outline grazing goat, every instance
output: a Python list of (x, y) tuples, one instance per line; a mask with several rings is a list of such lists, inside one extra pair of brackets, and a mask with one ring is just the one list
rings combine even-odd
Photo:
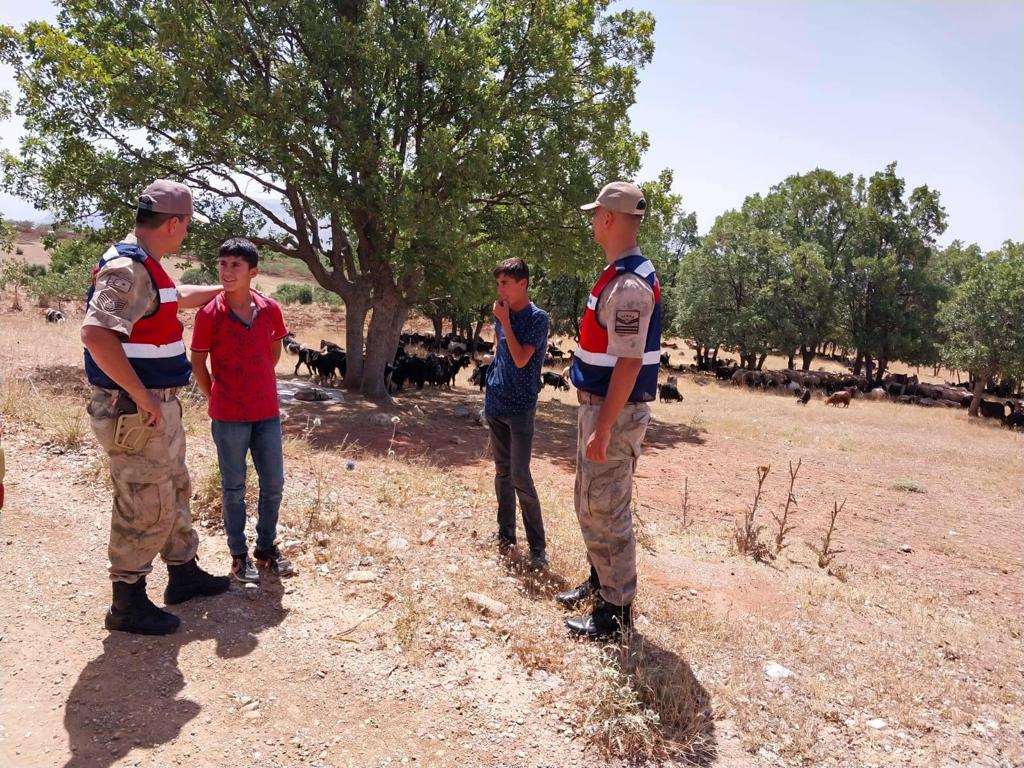
[(472, 374), (470, 380), (471, 384), (479, 386), (480, 391), (483, 392), (486, 387), (486, 382), (490, 364), (485, 363), (477, 365)]
[(344, 354), (345, 350), (340, 345), (323, 339), (320, 340), (320, 351), (325, 353), (332, 351), (339, 352)]
[(314, 367), (321, 354), (316, 350), (305, 346), (297, 342), (293, 336), (289, 335), (282, 338), (285, 350), (290, 353), (297, 355), (297, 361), (294, 372), (295, 377), (299, 374), (299, 369), (301, 365), (305, 364), (310, 377), (314, 375)]
[(1001, 402), (981, 400), (979, 407), (979, 413), (982, 417), (989, 418), (995, 418), (1005, 423), (1007, 417), (1006, 407), (1009, 406), (1011, 413), (1014, 409), (1012, 401)]
[(60, 310), (54, 309), (48, 309), (45, 315), (47, 323), (62, 323), (66, 321), (66, 317)]
[(811, 390), (806, 388), (801, 391), (801, 392), (796, 402), (799, 404), (806, 405), (811, 398)]
[(558, 390), (569, 391), (570, 387), (568, 381), (562, 376), (556, 373), (550, 372), (543, 372), (541, 379), (542, 379), (541, 386), (542, 390), (546, 386), (550, 386)]
[(659, 400), (662, 402), (671, 401), (679, 402), (683, 400), (683, 397), (679, 391), (675, 383), (668, 383), (660, 384), (658, 387)]
[(834, 405), (837, 407), (841, 404), (844, 408), (848, 408), (852, 399), (852, 393), (848, 390), (840, 390), (830, 395), (826, 401), (826, 405)]

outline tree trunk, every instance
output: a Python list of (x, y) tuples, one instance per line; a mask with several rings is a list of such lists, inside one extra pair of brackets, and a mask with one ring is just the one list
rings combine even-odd
[(364, 328), (368, 305), (369, 296), (349, 296), (345, 301), (346, 313), (346, 374), (344, 378), (344, 387), (351, 391), (359, 391), (362, 385), (364, 369)]
[(879, 358), (878, 363), (878, 367), (876, 373), (876, 386), (881, 386), (881, 382), (889, 362), (887, 357), (884, 356)]
[(871, 355), (865, 352), (864, 357), (865, 375), (868, 381), (871, 381), (873, 376), (873, 361)]
[(809, 372), (815, 356), (814, 345), (802, 346), (800, 352), (802, 359), (802, 371)]
[(980, 403), (983, 398), (987, 376), (983, 375), (978, 375), (975, 382), (973, 398), (969, 406), (968, 415), (972, 417), (977, 417), (980, 407)]
[(393, 360), (403, 325), (408, 315), (408, 307), (391, 284), (377, 285), (367, 337), (365, 365), (361, 391), (366, 396), (373, 399), (380, 399), (387, 396), (386, 386), (384, 378), (385, 366)]
[(790, 351), (788, 355), (787, 370), (794, 370), (795, 360), (795, 351)]
[(440, 339), (443, 335), (443, 315), (439, 314), (429, 316), (433, 324), (435, 340)]
[(862, 352), (858, 350), (857, 353), (852, 373), (856, 376), (860, 376), (863, 366), (864, 356)]
[(762, 354), (757, 357), (756, 365), (755, 370), (761, 371), (766, 358), (768, 354)]

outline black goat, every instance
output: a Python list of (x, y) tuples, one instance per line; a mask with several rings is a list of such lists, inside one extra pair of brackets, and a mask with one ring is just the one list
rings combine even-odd
[(679, 402), (683, 400), (683, 397), (674, 383), (666, 383), (658, 385), (658, 393), (660, 402), (671, 401)]
[(568, 382), (562, 375), (551, 372), (542, 372), (541, 380), (541, 386), (542, 390), (546, 386), (550, 386), (557, 390), (569, 391), (570, 387)]
[(479, 386), (481, 393), (486, 387), (486, 382), (490, 364), (479, 364), (474, 370), (470, 379), (470, 383)]

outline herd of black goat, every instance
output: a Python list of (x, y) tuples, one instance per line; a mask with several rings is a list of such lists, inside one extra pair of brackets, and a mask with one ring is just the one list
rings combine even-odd
[[(827, 404), (848, 404), (855, 397), (933, 407), (968, 408), (973, 397), (971, 384), (932, 384), (919, 382), (917, 375), (887, 374), (879, 385), (873, 386), (866, 376), (825, 371), (769, 370), (750, 370), (738, 367), (733, 361), (706, 360), (697, 365), (671, 365), (671, 351), (661, 355), (662, 367), (672, 373), (712, 374), (723, 383), (794, 396), (797, 402), (806, 405), (814, 392), (823, 393)], [(407, 384), (421, 390), (426, 386), (452, 388), (460, 370), (475, 366), (469, 379), (472, 385), (485, 390), (489, 364), (478, 359), (479, 355), (493, 355), (493, 343), (449, 334), (436, 338), (433, 334), (403, 333), (393, 361), (386, 366), (385, 379), (389, 394), (400, 393)], [(304, 346), (291, 335), (284, 338), (285, 349), (296, 356), (295, 375), (305, 366), (310, 376), (318, 377), (322, 383), (336, 382), (346, 376), (346, 353), (338, 344), (321, 339), (319, 350)], [(979, 412), (982, 417), (994, 419), (1011, 428), (1024, 428), (1024, 405), (1007, 397), (1001, 400), (982, 400)], [(541, 386), (566, 391), (570, 389), (567, 365), (559, 372), (542, 371)], [(659, 385), (658, 398), (663, 402), (678, 402), (683, 399), (675, 375), (669, 375), (667, 381)], [(550, 368), (565, 364), (573, 356), (550, 344), (543, 365)], [(994, 388), (992, 394), (1004, 394)]]

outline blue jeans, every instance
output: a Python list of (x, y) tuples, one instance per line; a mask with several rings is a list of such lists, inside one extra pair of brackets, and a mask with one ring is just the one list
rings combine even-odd
[(246, 454), (251, 453), (259, 481), (259, 493), (256, 550), (267, 550), (273, 547), (277, 532), (277, 526), (284, 485), (284, 471), (281, 424), (279, 416), (266, 420), (251, 422), (235, 422), (212, 420), (212, 436), (217, 449), (221, 478), (223, 517), (230, 552), (233, 556), (247, 554), (248, 546), (245, 534), (246, 512), (245, 494), (246, 484)]

